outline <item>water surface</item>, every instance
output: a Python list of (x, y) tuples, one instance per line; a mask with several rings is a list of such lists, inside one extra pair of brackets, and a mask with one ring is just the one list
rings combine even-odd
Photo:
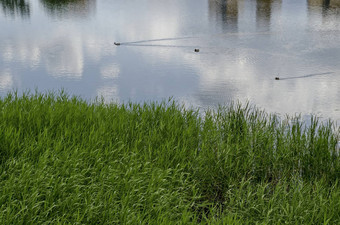
[[(177, 100), (189, 106), (208, 108), (238, 100), (242, 102), (249, 101), (270, 112), (293, 115), (298, 113), (304, 116), (315, 114), (324, 119), (329, 118), (340, 121), (340, 0), (334, 0), (237, 0), (82, 0), (0, 0), (0, 95), (4, 95), (9, 91), (15, 89), (21, 91), (36, 88), (41, 91), (65, 89), (70, 93), (89, 99), (102, 95), (106, 101), (127, 102), (160, 101), (172, 96)], [(120, 41), (119, 47), (113, 44)], [(195, 52), (195, 47), (201, 51)]]

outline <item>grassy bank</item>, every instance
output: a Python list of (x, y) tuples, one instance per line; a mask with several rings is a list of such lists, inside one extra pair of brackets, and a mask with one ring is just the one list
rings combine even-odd
[(68, 97), (65, 93), (53, 94), (26, 94), (20, 97), (13, 93), (0, 100), (0, 224), (137, 224), (195, 224), (199, 223), (222, 224), (340, 224), (340, 157), (336, 146), (339, 138), (339, 128), (330, 124), (320, 124), (315, 118), (307, 129), (298, 119), (281, 121), (276, 117), (249, 106), (233, 105), (203, 115), (195, 111), (187, 110), (173, 102), (119, 105), (115, 104), (89, 103), (78, 98)]

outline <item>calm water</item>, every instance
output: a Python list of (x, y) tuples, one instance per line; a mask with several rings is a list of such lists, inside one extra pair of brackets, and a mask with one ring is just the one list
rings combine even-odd
[[(65, 88), (70, 93), (89, 99), (102, 96), (108, 101), (124, 102), (129, 101), (137, 102), (166, 99), (171, 96), (189, 106), (204, 108), (213, 107), (235, 100), (243, 102), (247, 100), (270, 112), (293, 115), (298, 112), (304, 115), (316, 114), (321, 117), (340, 121), (340, 0), (149, 0), (0, 0), (0, 95), (4, 95), (10, 90), (16, 89), (20, 91), (36, 88), (41, 91)], [(121, 46), (116, 46), (113, 42), (120, 42)], [(195, 47), (201, 51), (195, 52)]]

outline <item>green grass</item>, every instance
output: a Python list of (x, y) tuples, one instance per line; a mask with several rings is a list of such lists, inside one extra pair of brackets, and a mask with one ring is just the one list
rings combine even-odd
[(160, 103), (136, 104), (104, 104), (101, 100), (91, 103), (76, 97), (70, 97), (62, 91), (54, 94), (26, 93), (20, 96), (13, 92), (0, 99), (0, 224), (212, 224), (340, 224), (340, 158), (337, 146), (340, 128), (330, 122), (322, 124), (316, 118), (312, 118), (311, 125), (307, 127), (298, 118), (282, 119), (248, 105), (233, 104), (214, 111), (201, 112), (185, 108), (171, 100)]

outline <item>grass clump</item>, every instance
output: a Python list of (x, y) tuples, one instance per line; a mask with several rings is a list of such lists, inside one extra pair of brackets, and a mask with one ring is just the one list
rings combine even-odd
[(25, 93), (20, 96), (16, 93), (10, 93), (0, 101), (0, 224), (198, 224), (340, 224), (340, 189), (339, 183), (340, 167), (338, 142), (340, 129), (330, 122), (323, 124), (313, 117), (310, 126), (306, 126), (297, 118), (281, 120), (258, 109), (239, 104), (222, 107), (215, 111), (207, 111), (203, 114), (180, 106), (173, 101), (144, 104), (104, 104), (101, 100), (91, 103), (62, 92), (57, 94)]

